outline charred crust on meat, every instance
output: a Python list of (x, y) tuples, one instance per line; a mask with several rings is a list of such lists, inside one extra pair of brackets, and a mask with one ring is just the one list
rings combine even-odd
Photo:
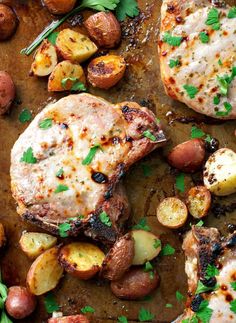
[(70, 127), (65, 123), (61, 123), (60, 125), (61, 129), (68, 129)]
[(201, 302), (204, 300), (202, 296), (199, 294), (198, 294), (194, 296), (192, 301), (190, 307), (193, 312), (198, 312)]
[(128, 113), (130, 110), (129, 106), (126, 105), (121, 108), (123, 114)]
[(110, 227), (102, 223), (99, 218), (97, 214), (92, 214), (88, 222), (88, 227), (86, 231), (88, 235), (92, 237), (93, 238), (99, 237), (99, 240), (107, 242), (114, 243), (115, 242), (117, 238), (117, 234), (112, 227)]
[(216, 278), (214, 277), (209, 278), (207, 279), (208, 278), (201, 279), (201, 283), (202, 282), (204, 286), (210, 287), (214, 287), (216, 284)]
[(107, 190), (109, 191), (106, 191), (104, 195), (104, 199), (106, 200), (110, 199), (113, 195), (113, 188), (112, 187)]
[(108, 178), (107, 175), (104, 174), (100, 172), (94, 172), (91, 177), (92, 177), (93, 181), (94, 181), (99, 184), (104, 184), (108, 182)]
[(236, 233), (234, 233), (227, 241), (225, 245), (227, 248), (232, 248), (236, 246)]
[(125, 171), (125, 164), (121, 163), (118, 165), (118, 178), (119, 180), (123, 178), (124, 177), (126, 172)]

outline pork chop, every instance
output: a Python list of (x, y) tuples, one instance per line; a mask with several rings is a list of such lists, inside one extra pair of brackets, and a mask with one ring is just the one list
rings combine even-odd
[(183, 247), (187, 259), (186, 260), (185, 268), (188, 278), (189, 292), (188, 290), (189, 299), (187, 300), (186, 309), (183, 315), (178, 318), (174, 323), (198, 323), (198, 320), (205, 323), (231, 323), (236, 322), (236, 232), (226, 238), (221, 238), (219, 231), (214, 228), (201, 228), (193, 226), (191, 231), (187, 235), (183, 243)]
[(214, 118), (225, 119), (236, 119), (236, 37), (235, 33), (236, 15), (236, 8), (227, 6), (224, 1), (194, 0), (163, 0), (161, 12), (161, 28), (159, 46), (161, 73), (166, 92), (171, 97), (184, 103), (189, 107), (198, 112)]
[[(126, 102), (114, 105), (100, 98), (87, 94), (80, 94), (68, 96), (44, 108), (35, 118), (29, 126), (16, 142), (11, 152), (11, 184), (13, 195), (18, 204), (17, 211), (23, 218), (36, 224), (56, 234), (60, 233), (60, 229), (67, 228), (66, 235), (77, 235), (82, 229), (87, 235), (106, 241), (114, 241), (119, 233), (124, 221), (128, 218), (129, 212), (128, 201), (121, 183), (122, 178), (132, 164), (159, 146), (163, 145), (166, 141), (165, 136), (153, 113), (149, 110), (132, 102)], [(67, 226), (62, 227), (66, 222)]]

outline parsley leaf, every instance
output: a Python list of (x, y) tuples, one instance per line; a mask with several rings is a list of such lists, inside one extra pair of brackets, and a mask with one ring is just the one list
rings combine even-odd
[(20, 161), (23, 162), (30, 164), (34, 164), (38, 161), (37, 160), (34, 156), (33, 154), (33, 150), (32, 147), (29, 147), (23, 154), (22, 159), (21, 157)]
[(101, 222), (107, 226), (111, 227), (112, 225), (112, 223), (109, 217), (105, 211), (104, 211), (100, 213), (99, 218)]
[(142, 307), (139, 312), (139, 316), (138, 317), (140, 322), (144, 322), (149, 321), (154, 319), (155, 315), (154, 315), (149, 311)]
[(172, 308), (174, 306), (172, 304), (168, 303), (164, 306), (167, 308)]
[(149, 165), (143, 164), (141, 164), (142, 169), (144, 177), (145, 176), (146, 177), (150, 177), (152, 173), (152, 169)]
[(185, 84), (183, 87), (186, 91), (188, 95), (191, 99), (194, 99), (197, 93), (198, 93), (198, 89), (194, 86), (193, 85), (189, 85)]
[(236, 282), (231, 282), (230, 284), (234, 291), (236, 291)]
[(119, 316), (118, 319), (118, 321), (116, 322), (121, 323), (128, 323), (128, 321), (126, 317), (124, 316)]
[(191, 139), (200, 138), (204, 137), (205, 135), (205, 133), (199, 128), (195, 126), (192, 126), (191, 131)]
[(213, 98), (213, 102), (216, 106), (217, 105), (220, 103), (220, 97), (218, 95)]
[(179, 302), (183, 301), (185, 297), (184, 297), (182, 293), (177, 290), (176, 293), (176, 298), (178, 302)]
[(139, 222), (135, 225), (134, 224), (133, 229), (140, 230), (138, 229), (146, 231), (151, 231), (150, 227), (147, 225), (147, 221), (146, 218), (141, 218)]
[(39, 128), (44, 130), (48, 129), (52, 127), (52, 120), (51, 118), (47, 118), (45, 119), (41, 121), (40, 120), (39, 127)]
[(158, 140), (157, 139), (150, 131), (151, 130), (147, 130), (143, 132), (143, 136), (149, 139), (154, 142)]
[(99, 148), (100, 150), (101, 148), (101, 146), (100, 145), (96, 145), (92, 147), (92, 149), (91, 147), (89, 152), (88, 154), (82, 162), (82, 165), (87, 165), (91, 164), (92, 161), (96, 154)]
[(65, 185), (59, 184), (54, 192), (54, 193), (58, 194), (57, 193), (63, 192), (69, 190), (69, 187)]
[(218, 288), (220, 286), (216, 285), (212, 287), (205, 286), (201, 281), (198, 281), (198, 283), (197, 288), (195, 293), (197, 294), (204, 293), (210, 291), (212, 291)]
[(146, 261), (144, 268), (144, 272), (149, 272), (150, 274), (150, 278), (153, 279), (154, 278), (154, 274), (153, 270), (154, 268), (152, 264), (148, 261), (147, 263)]
[(91, 306), (86, 306), (82, 308), (81, 307), (81, 311), (83, 314), (88, 313), (95, 313), (94, 307), (93, 309)]
[(166, 244), (162, 249), (160, 253), (161, 256), (166, 256), (173, 255), (175, 252), (175, 248), (173, 248), (170, 244)]
[(209, 35), (205, 32), (200, 32), (199, 34), (199, 38), (201, 41), (201, 42), (205, 44), (209, 42)]
[(199, 308), (199, 309), (196, 314), (197, 318), (199, 318), (200, 319), (202, 323), (209, 323), (210, 320), (212, 315), (213, 310), (212, 309), (208, 307), (209, 303), (207, 300), (203, 300), (200, 305)]
[(47, 294), (44, 299), (44, 302), (47, 313), (54, 313), (52, 312), (57, 311), (59, 310), (59, 306), (56, 302), (54, 294), (51, 292), (47, 293)]
[(66, 222), (64, 223), (63, 223), (58, 226), (60, 238), (61, 237), (63, 238), (68, 237), (68, 232), (71, 228), (71, 224), (70, 224)]
[(64, 175), (64, 171), (63, 168), (61, 168), (57, 171), (56, 176), (56, 177), (60, 177), (58, 178), (62, 177), (63, 173)]
[(163, 42), (164, 42), (170, 45), (170, 46), (179, 47), (181, 44), (183, 38), (180, 36), (172, 36), (169, 32), (165, 32), (164, 36), (163, 37)]
[(68, 80), (69, 81), (72, 82), (72, 87), (71, 85), (70, 91), (87, 91), (86, 87), (85, 86), (82, 82), (80, 82), (78, 78), (74, 77), (66, 77), (68, 78), (64, 78), (61, 80), (61, 84), (64, 89), (66, 89), (67, 85)]
[(155, 249), (159, 249), (157, 248), (161, 247), (161, 240), (159, 239), (155, 239), (154, 242), (153, 246)]
[(230, 302), (230, 310), (235, 313), (236, 313), (236, 299)]
[(180, 63), (179, 59), (173, 60), (174, 59), (170, 59), (169, 63), (169, 67), (172, 68), (176, 67), (180, 65)]
[(205, 279), (206, 277), (206, 279), (210, 279), (211, 278), (219, 275), (219, 271), (214, 265), (208, 264), (206, 271)]
[(227, 75), (222, 77), (221, 76), (217, 76), (217, 80), (219, 84), (220, 88), (220, 93), (225, 96), (227, 96), (228, 92), (229, 84), (229, 79)]
[(30, 111), (26, 108), (22, 110), (19, 116), (19, 120), (22, 124), (23, 123), (30, 121), (32, 119), (32, 115)]
[(3, 323), (13, 323), (8, 317), (5, 312), (6, 311), (2, 311), (0, 322)]
[(139, 15), (139, 13), (138, 4), (136, 0), (122, 0), (121, 2), (120, 0), (116, 8), (116, 17), (117, 17), (119, 21), (123, 21), (128, 16), (133, 18), (134, 17)]
[(235, 6), (233, 7), (229, 10), (228, 17), (230, 19), (236, 18), (236, 7)]
[(175, 185), (178, 190), (183, 193), (185, 190), (184, 174), (185, 173), (179, 173), (176, 177), (176, 183)]
[(219, 21), (218, 23), (212, 25), (212, 29), (218, 31), (216, 30), (220, 30), (221, 25), (220, 25)]
[(232, 105), (230, 103), (226, 102), (225, 101), (224, 106), (226, 111), (217, 111), (216, 114), (218, 116), (228, 116), (229, 114), (232, 110)]
[(54, 45), (56, 44), (56, 40), (58, 36), (59, 32), (54, 32), (50, 34), (47, 38), (50, 43)]
[(220, 59), (219, 58), (218, 63), (221, 67), (223, 64), (222, 60)]
[(199, 222), (197, 222), (195, 226), (200, 227), (201, 227), (205, 224), (204, 223), (201, 219)]
[(219, 23), (219, 11), (215, 8), (213, 8), (209, 11), (207, 19), (205, 23), (205, 24), (209, 26), (212, 25)]

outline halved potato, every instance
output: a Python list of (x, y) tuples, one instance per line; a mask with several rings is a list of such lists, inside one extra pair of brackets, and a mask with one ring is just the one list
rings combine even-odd
[(135, 265), (141, 265), (151, 260), (157, 256), (160, 252), (161, 250), (161, 246), (160, 244), (157, 248), (156, 243), (160, 239), (154, 234), (153, 233), (142, 230), (133, 230), (131, 232), (134, 239), (134, 250), (135, 250), (132, 264)]
[(183, 226), (187, 219), (188, 215), (188, 211), (186, 205), (179, 199), (175, 197), (168, 197), (170, 198), (165, 198), (159, 205), (157, 209), (157, 218), (158, 220), (162, 225), (172, 229), (176, 229), (182, 226)]
[(41, 295), (55, 288), (63, 274), (63, 269), (60, 265), (58, 261), (58, 247), (53, 247), (42, 254), (33, 262), (30, 268), (26, 279), (27, 285), (31, 293), (35, 295)]
[(39, 48), (36, 52), (33, 63), (32, 62), (31, 68), (30, 75), (34, 75), (43, 77), (49, 75), (57, 65), (57, 56), (56, 49), (48, 40), (44, 40)]
[(79, 64), (74, 64), (69, 61), (61, 61), (55, 68), (49, 78), (48, 83), (48, 91), (61, 91), (70, 90), (77, 81), (81, 82), (81, 83), (85, 84), (85, 77), (84, 72), (82, 68)]
[(236, 192), (236, 153), (232, 150), (227, 148), (223, 148), (218, 150), (210, 156), (205, 165), (204, 172), (203, 177), (204, 175), (204, 185), (214, 194), (220, 196), (224, 196), (232, 194)]
[(59, 255), (59, 261), (62, 267), (69, 273), (81, 279), (85, 280), (89, 279), (95, 275), (100, 269), (104, 260), (105, 256), (103, 252), (96, 246), (92, 244), (83, 242), (75, 242), (67, 245), (61, 248)]
[(211, 194), (209, 190), (204, 186), (196, 186), (194, 187), (193, 187), (188, 191), (187, 196), (186, 203), (190, 214), (195, 218), (199, 219), (206, 216), (211, 205)]
[(25, 232), (27, 233), (23, 233), (19, 242), (21, 249), (25, 252), (27, 256), (31, 258), (35, 258), (37, 257), (46, 250), (50, 249), (52, 247), (57, 244), (57, 238), (51, 235), (45, 233), (31, 232)]
[(95, 54), (98, 49), (96, 45), (86, 36), (82, 34), (68, 28), (63, 30), (58, 34), (58, 36), (56, 42), (56, 46), (59, 52), (64, 59), (69, 60), (80, 63), (86, 60), (94, 54)]

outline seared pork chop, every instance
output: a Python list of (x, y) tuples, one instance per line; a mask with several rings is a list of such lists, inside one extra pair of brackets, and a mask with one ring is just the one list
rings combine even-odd
[(193, 226), (191, 231), (187, 235), (184, 241), (183, 246), (186, 256), (186, 260), (185, 269), (188, 276), (189, 298), (186, 305), (187, 307), (183, 315), (178, 318), (175, 323), (196, 323), (200, 322), (221, 323), (231, 323), (236, 322), (236, 232), (227, 238), (221, 238), (218, 230), (214, 228), (201, 228)]
[(14, 145), (11, 155), (11, 183), (13, 195), (18, 204), (17, 212), (25, 219), (57, 234), (61, 224), (69, 222), (68, 235), (77, 235), (81, 228), (87, 235), (107, 241), (114, 241), (119, 233), (123, 223), (129, 215), (129, 208), (127, 199), (120, 182), (125, 173), (132, 164), (167, 141), (160, 126), (156, 121), (155, 116), (151, 111), (132, 102), (126, 102), (114, 105), (100, 98), (87, 94), (80, 94), (67, 96), (56, 103), (50, 104), (39, 113)]
[(166, 92), (169, 96), (184, 103), (189, 107), (200, 113), (216, 118), (223, 119), (236, 119), (236, 40), (235, 29), (236, 19), (235, 10), (226, 5), (224, 1), (196, 0), (164, 0), (162, 5), (161, 14), (161, 31), (159, 45), (161, 73)]

